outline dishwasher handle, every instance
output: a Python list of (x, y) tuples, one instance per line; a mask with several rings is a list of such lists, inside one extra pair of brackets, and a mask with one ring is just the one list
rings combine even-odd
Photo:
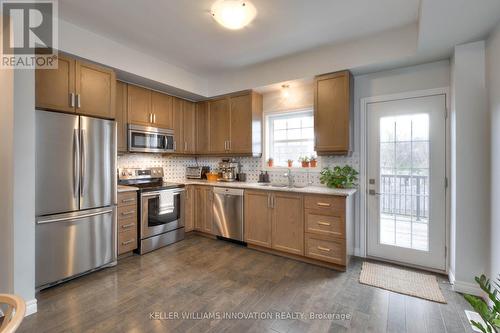
[(243, 196), (244, 194), (244, 190), (242, 189), (229, 188), (219, 187), (214, 187), (213, 190), (214, 194), (219, 194), (237, 196)]

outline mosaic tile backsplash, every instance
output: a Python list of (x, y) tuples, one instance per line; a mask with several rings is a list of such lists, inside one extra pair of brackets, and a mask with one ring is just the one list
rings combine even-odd
[[(164, 171), (164, 177), (166, 181), (180, 181), (185, 179), (185, 168), (188, 166), (209, 166), (213, 169), (217, 169), (221, 158), (215, 157), (190, 157), (166, 156), (158, 154), (124, 154), (118, 156), (118, 168), (125, 168), (156, 167), (163, 167)], [(340, 156), (318, 157), (319, 167), (314, 169), (309, 169), (309, 172), (297, 171), (293, 172), (295, 183), (306, 185), (308, 182), (314, 185), (320, 185), (319, 176), (319, 171), (324, 167), (328, 166), (332, 167), (337, 165), (342, 166), (348, 164), (359, 171), (359, 158), (357, 153), (354, 153), (350, 156)], [(247, 174), (247, 182), (257, 182), (260, 171), (263, 170), (263, 165), (262, 158), (244, 157), (237, 157), (236, 160), (240, 162), (242, 172)], [(284, 175), (284, 169), (268, 170), (272, 182), (281, 183), (288, 181)]]

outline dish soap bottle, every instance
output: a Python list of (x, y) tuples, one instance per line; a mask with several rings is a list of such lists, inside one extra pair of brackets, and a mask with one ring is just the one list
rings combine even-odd
[(259, 175), (259, 179), (258, 181), (259, 183), (263, 183), (264, 181), (264, 173), (262, 170)]

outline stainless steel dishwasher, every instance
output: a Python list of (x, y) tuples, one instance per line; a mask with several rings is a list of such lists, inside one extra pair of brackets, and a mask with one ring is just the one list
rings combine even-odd
[(214, 193), (213, 207), (215, 231), (216, 235), (225, 238), (239, 241), (243, 241), (243, 200), (244, 190), (230, 188), (214, 187), (213, 191)]

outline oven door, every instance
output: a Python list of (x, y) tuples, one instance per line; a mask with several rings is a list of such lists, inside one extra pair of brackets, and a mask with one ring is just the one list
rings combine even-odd
[(131, 125), (128, 132), (128, 147), (130, 152), (140, 152), (163, 153), (174, 152), (174, 140), (173, 131), (139, 126), (135, 126)]
[(148, 192), (141, 194), (141, 233), (140, 238), (144, 239), (183, 227), (184, 225), (184, 215), (182, 207), (182, 204), (184, 200), (184, 189), (169, 189), (155, 192)]

